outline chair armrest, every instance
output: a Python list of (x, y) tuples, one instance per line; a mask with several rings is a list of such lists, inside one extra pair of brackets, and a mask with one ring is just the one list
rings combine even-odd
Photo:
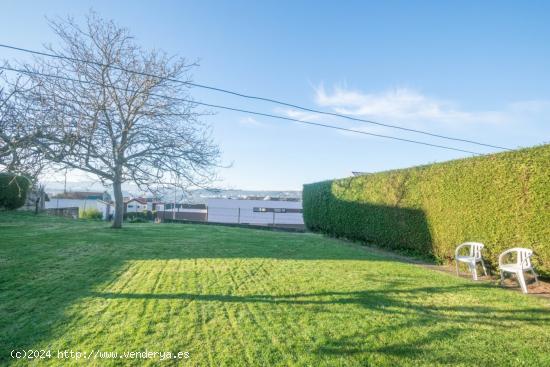
[(458, 255), (460, 251), (462, 248), (471, 246), (471, 245), (467, 243), (464, 243), (460, 245), (455, 249), (455, 258), (459, 256)]
[(503, 263), (502, 261), (504, 257), (504, 256), (510, 253), (517, 252), (517, 250), (515, 249), (510, 249), (505, 251), (500, 254), (498, 259), (499, 265), (499, 267), (504, 264)]

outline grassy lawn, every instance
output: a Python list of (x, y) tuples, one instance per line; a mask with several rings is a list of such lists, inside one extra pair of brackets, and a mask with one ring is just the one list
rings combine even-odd
[[(60, 365), (56, 350), (91, 351), (188, 351), (190, 359), (160, 362), (156, 359), (93, 360), (91, 365), (180, 365), (199, 366), (278, 365), (338, 366), (399, 365), (430, 366), (436, 365), (550, 366), (550, 310), (548, 301), (389, 259), (357, 246), (311, 234), (283, 233), (212, 226), (165, 224), (132, 224), (119, 231), (109, 229), (105, 223), (67, 220), (59, 218), (0, 213), (0, 364), (28, 365), (28, 360), (12, 360), (8, 353), (13, 349), (51, 349), (56, 355), (40, 361), (40, 365)], [(90, 364), (90, 360), (70, 360), (72, 364)]]

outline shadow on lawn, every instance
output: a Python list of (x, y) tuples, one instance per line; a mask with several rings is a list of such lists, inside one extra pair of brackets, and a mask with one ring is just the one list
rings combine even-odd
[[(492, 336), (507, 331), (510, 327), (509, 321), (519, 322), (546, 327), (550, 326), (550, 315), (543, 309), (501, 310), (490, 307), (428, 307), (424, 309), (413, 306), (409, 319), (401, 322), (393, 320), (385, 326), (354, 333), (330, 340), (315, 350), (315, 353), (338, 356), (345, 356), (363, 354), (376, 354), (394, 357), (403, 364), (419, 362), (417, 358), (421, 358), (423, 365), (495, 365), (495, 355), (488, 350), (468, 352), (471, 348), (477, 349), (477, 345), (493, 345), (487, 343), (486, 335), (488, 327)], [(523, 365), (514, 350), (516, 346), (510, 346), (502, 352), (514, 357), (517, 363)], [(384, 343), (372, 343), (373, 338), (383, 337)], [(484, 332), (477, 329), (480, 324), (485, 325)], [(461, 336), (466, 336), (466, 342), (461, 342)], [(523, 343), (531, 342), (528, 336)], [(540, 358), (532, 351), (534, 359)], [(541, 345), (540, 354), (546, 348)], [(479, 344), (473, 344), (474, 337)], [(534, 313), (538, 317), (530, 317)]]
[(256, 230), (210, 226), (197, 228), (191, 226), (171, 225), (128, 225), (121, 230), (116, 231), (106, 227), (104, 223), (75, 221), (49, 217), (36, 217), (18, 213), (4, 218), (0, 212), (0, 343), (3, 347), (0, 353), (0, 366), (9, 361), (9, 350), (42, 346), (64, 331), (70, 321), (67, 310), (89, 295), (91, 290), (99, 284), (114, 283), (126, 269), (126, 265), (134, 260), (189, 259), (208, 258), (212, 259), (261, 258), (289, 260), (316, 260), (391, 261), (380, 256), (334, 244), (315, 235), (271, 232)]
[[(475, 288), (489, 288), (483, 285), (470, 284), (466, 285), (439, 287), (426, 287), (406, 289), (371, 290), (347, 292), (339, 292), (335, 291), (311, 293), (301, 293), (282, 295), (257, 294), (253, 295), (211, 294), (179, 293), (127, 293), (91, 292), (88, 296), (110, 299), (193, 300), (204, 302), (246, 303), (259, 303), (303, 306), (304, 305), (359, 305), (373, 311), (389, 315), (396, 314), (400, 315), (425, 316), (441, 321), (471, 322), (499, 327), (503, 327), (502, 321), (518, 321), (550, 326), (550, 315), (546, 310), (533, 308), (516, 310), (505, 310), (488, 306), (433, 306), (407, 301), (408, 299), (437, 294), (439, 295), (447, 293), (458, 294), (462, 291), (468, 292)], [(532, 317), (535, 313), (539, 317)]]
[[(483, 284), (470, 284), (433, 287), (401, 288), (395, 288), (345, 292), (333, 291), (274, 295), (270, 294), (239, 295), (229, 294), (205, 294), (183, 293), (166, 294), (112, 293), (94, 292), (89, 296), (112, 300), (136, 299), (157, 300), (184, 300), (206, 302), (267, 304), (275, 306), (292, 306), (297, 307), (342, 305), (346, 307), (362, 307), (369, 311), (362, 316), (366, 319), (385, 319), (390, 320), (378, 327), (368, 328), (369, 323), (365, 323), (365, 331), (330, 340), (311, 352), (315, 354), (349, 356), (357, 354), (373, 354), (391, 355), (397, 358), (411, 358), (420, 357), (435, 364), (448, 363), (471, 363), (469, 358), (437, 348), (438, 343), (454, 344), (462, 333), (480, 332), (479, 327), (497, 332), (506, 332), (512, 323), (520, 322), (526, 324), (550, 328), (550, 315), (547, 310), (535, 308), (505, 309), (489, 306), (435, 306), (423, 303), (429, 296), (450, 294), (459, 296), (463, 292), (468, 293), (477, 288), (482, 289), (491, 287)], [(368, 339), (381, 337), (387, 340), (381, 347), (379, 342), (376, 347), (369, 346)], [(415, 331), (404, 338), (398, 335), (408, 328)], [(338, 312), (356, 312), (356, 310), (344, 308)], [(314, 312), (326, 311), (321, 308)], [(326, 312), (334, 312), (327, 308)], [(320, 333), (327, 332), (323, 328)]]
[[(375, 313), (391, 316), (409, 314), (412, 319), (409, 324), (393, 325), (384, 332), (390, 332), (400, 327), (416, 327), (436, 322), (445, 321), (457, 326), (464, 322), (484, 323), (499, 328), (503, 321), (517, 321), (547, 325), (550, 321), (550, 316), (542, 310), (534, 309), (506, 311), (491, 307), (429, 307), (412, 301), (420, 295), (467, 292), (483, 285), (475, 284), (441, 287), (428, 287), (407, 289), (404, 282), (384, 282), (385, 289), (378, 289), (350, 292), (328, 292), (281, 295), (264, 294), (243, 296), (230, 294), (199, 294), (187, 293), (165, 294), (140, 294), (92, 292), (95, 286), (115, 282), (124, 271), (124, 264), (136, 260), (216, 258), (262, 258), (298, 260), (340, 260), (397, 261), (342, 246), (336, 246), (328, 241), (320, 242), (318, 236), (268, 232), (234, 228), (172, 226), (173, 231), (167, 231), (165, 226), (130, 226), (120, 231), (113, 231), (97, 224), (85, 225), (53, 221), (48, 226), (25, 223), (9, 232), (6, 228), (2, 234), (4, 240), (1, 257), (10, 260), (10, 268), (1, 268), (0, 291), (0, 323), (0, 344), (6, 349), (0, 353), (0, 365), (9, 360), (7, 350), (40, 346), (65, 329), (69, 321), (65, 311), (84, 297), (100, 297), (106, 299), (182, 299), (209, 302), (244, 303), (264, 303), (276, 305), (319, 306), (336, 304), (363, 307)], [(333, 341), (318, 351), (322, 353), (349, 353), (354, 347), (354, 336)], [(396, 353), (408, 347), (394, 344), (383, 353)], [(434, 337), (451, 339), (458, 331), (448, 330)], [(426, 344), (430, 341), (419, 338), (412, 345)]]

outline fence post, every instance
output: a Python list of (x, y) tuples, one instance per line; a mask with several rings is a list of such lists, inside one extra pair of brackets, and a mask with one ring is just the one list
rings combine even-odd
[(240, 206), (238, 209), (238, 222), (240, 225)]
[(274, 227), (275, 223), (275, 211), (273, 211), (273, 220), (272, 224)]

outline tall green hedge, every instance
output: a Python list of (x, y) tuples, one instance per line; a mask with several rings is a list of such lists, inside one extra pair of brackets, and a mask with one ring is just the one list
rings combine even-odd
[(352, 239), (375, 243), (385, 247), (433, 257), (445, 262), (452, 261), (456, 245), (466, 241), (477, 241), (485, 244), (484, 255), (494, 267), (498, 264), (497, 259), (500, 252), (510, 247), (526, 247), (535, 250), (534, 263), (540, 273), (550, 275), (550, 144), (515, 151), (354, 177), (303, 185), (303, 211), (305, 224), (310, 230)]
[(27, 178), (9, 173), (0, 173), (0, 209), (14, 210), (24, 205), (26, 200), (27, 192), (30, 186), (30, 182)]

